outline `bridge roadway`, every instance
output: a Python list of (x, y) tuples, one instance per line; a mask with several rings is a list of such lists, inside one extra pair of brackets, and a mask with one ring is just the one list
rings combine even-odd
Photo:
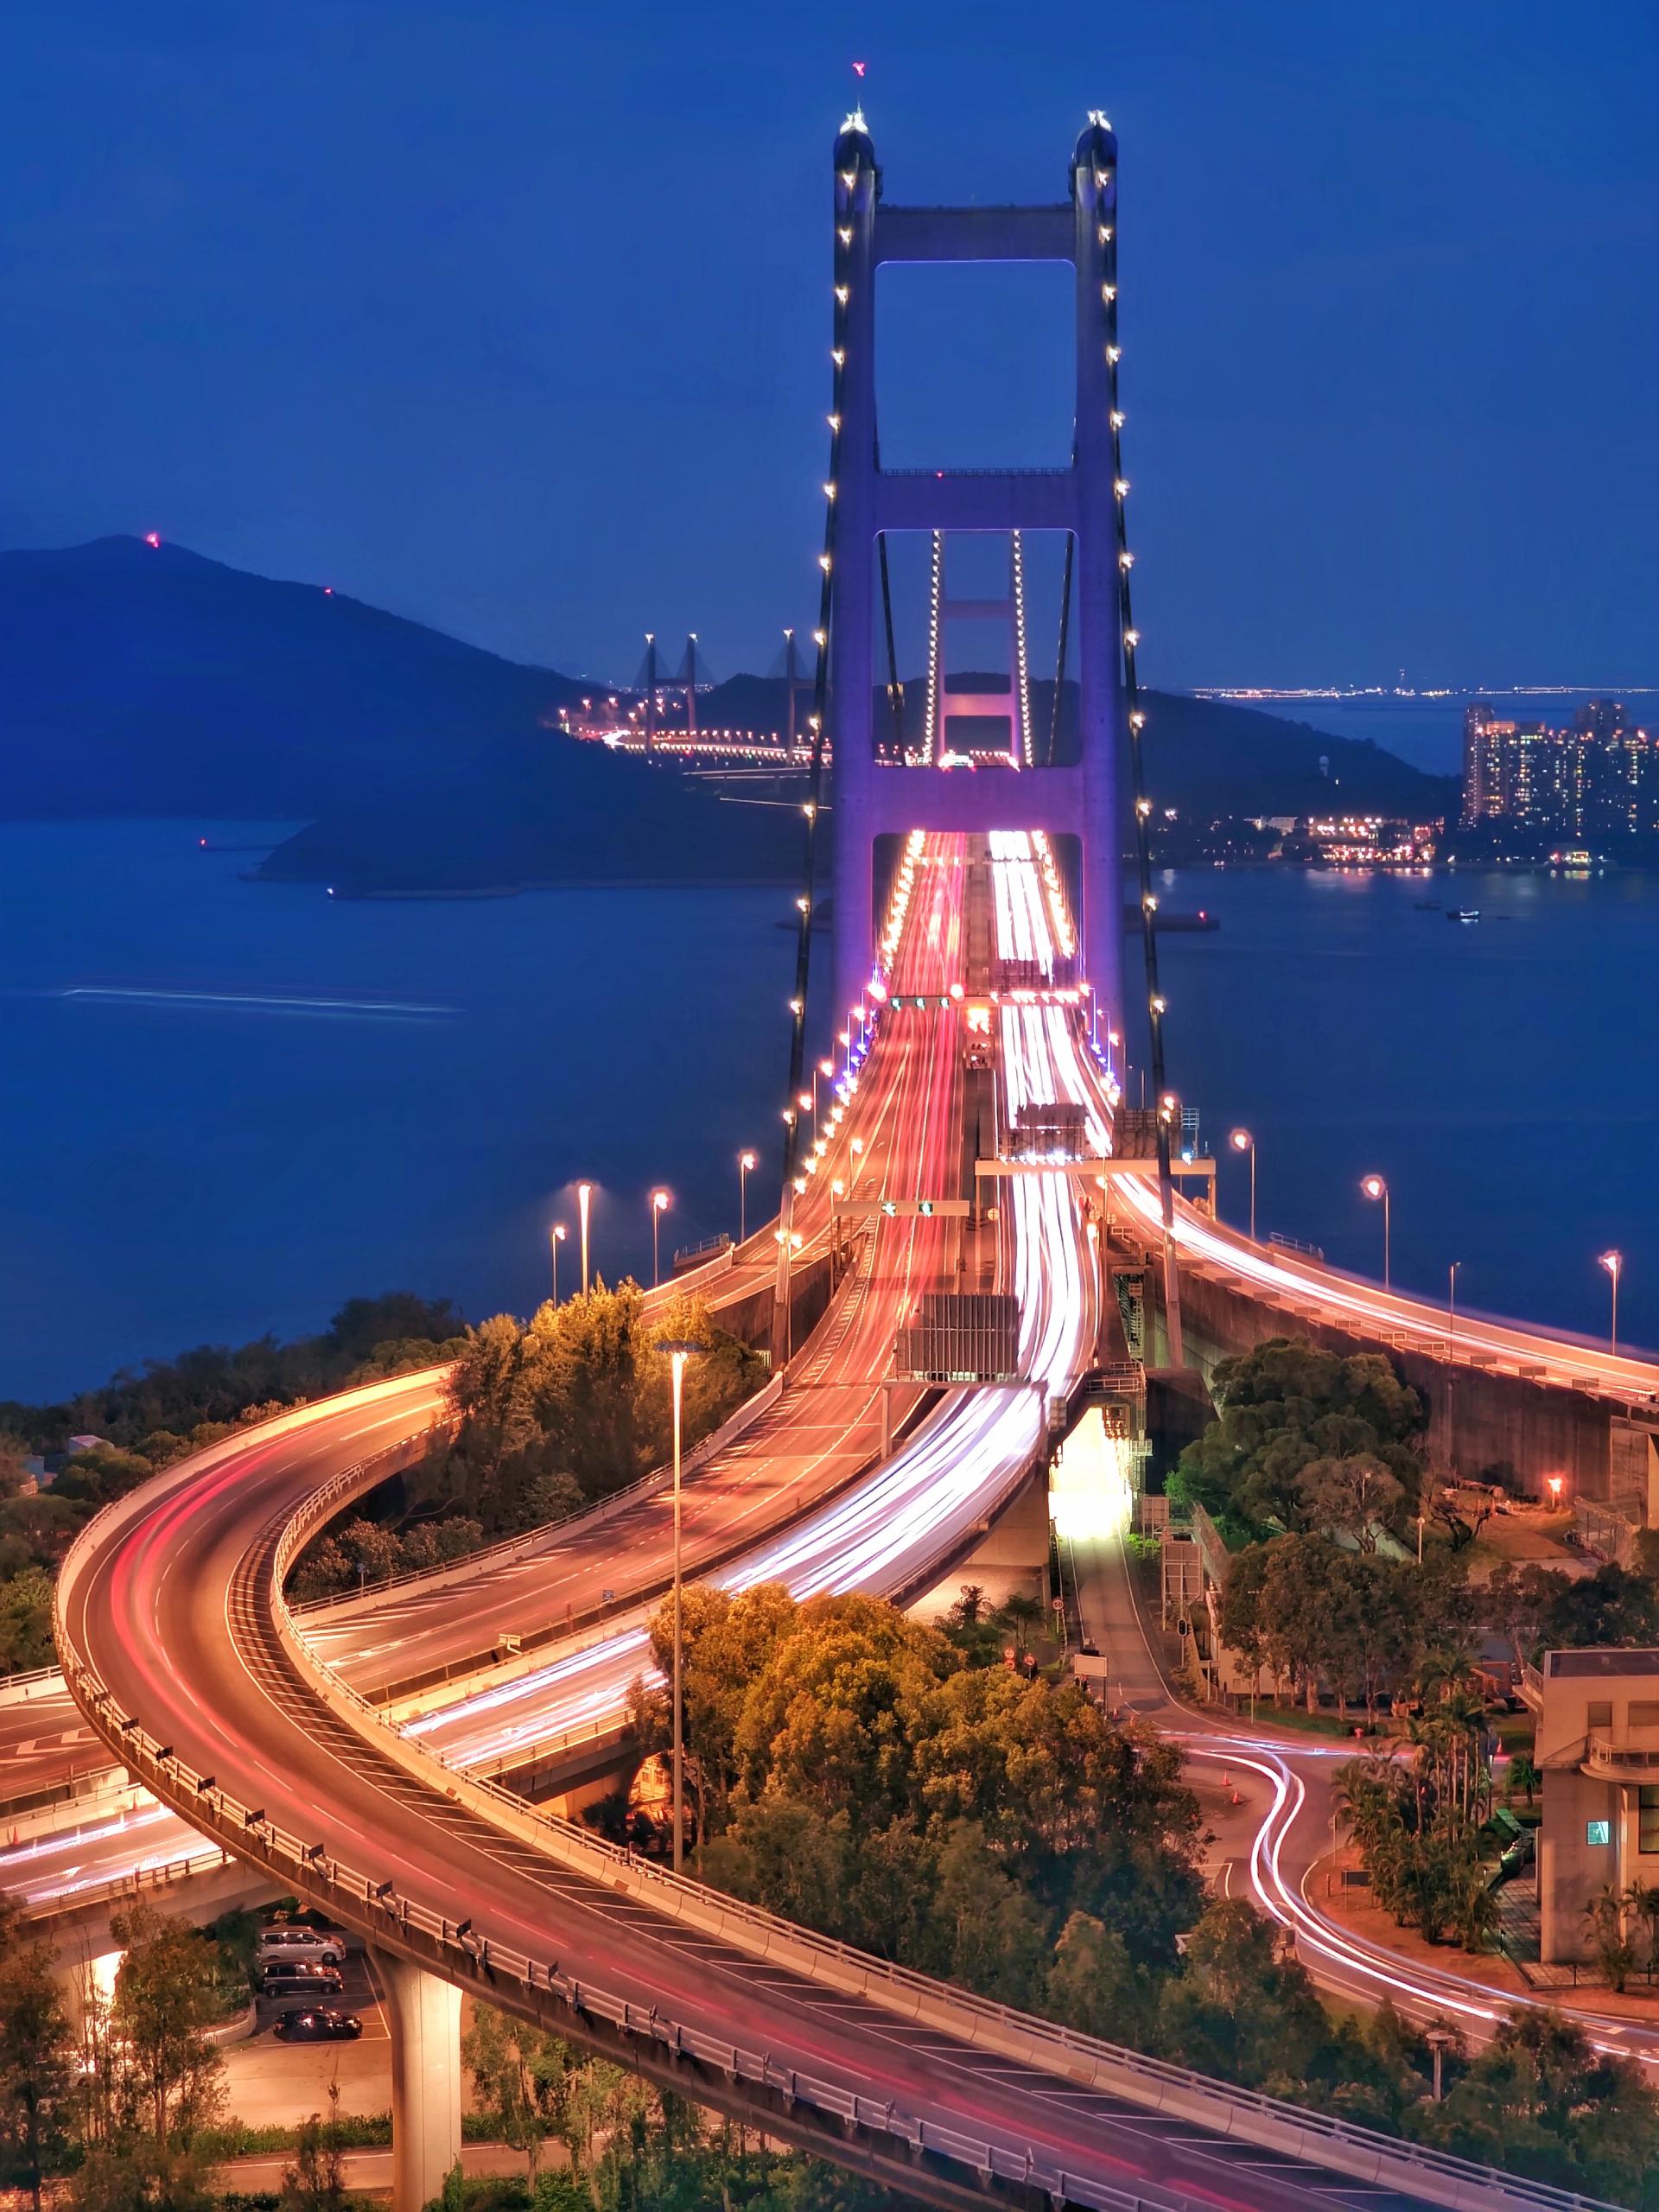
[[(485, 1981), (499, 2000), (601, 2044), (620, 2043), (645, 2070), (945, 2203), (971, 2201), (994, 2182), (1087, 2204), (1504, 2203), (1560, 2200), (1110, 2052), (823, 1948), (614, 1862), (595, 1870), (591, 1843), (480, 1790), (374, 1721), (286, 1624), (278, 1591), (296, 1515), (323, 1488), (315, 1461), (257, 1444), (214, 1464), (187, 1462), (101, 1516), (73, 1551), (60, 1588), (60, 1626), (78, 1695), (101, 1732), (176, 1806), (337, 1910), (395, 1955), (436, 1961), (450, 1980)], [(1009, 1209), (1030, 1357), (1084, 1362), (1089, 1281), (1074, 1191), (1059, 1177), (1017, 1185)], [(1009, 1011), (1003, 1020), (1003, 1054), (1030, 1096), (1044, 1095), (1043, 1046), (1066, 1034), (1053, 1012)], [(1030, 1425), (1029, 1394), (988, 1393), (984, 1425), (993, 1450)], [(211, 1710), (196, 1687), (216, 1685)]]
[[(858, 1262), (777, 1401), (686, 1485), (683, 1519), (687, 1573), (703, 1573), (844, 1491), (880, 1455), (886, 1422), (902, 1431), (925, 1394), (896, 1389), (883, 1408), (893, 1332), (938, 1276), (953, 1226), (941, 1217), (876, 1218), (858, 1242)], [(499, 1553), (486, 1571), (447, 1570), (312, 1613), (307, 1631), (357, 1690), (370, 1695), (396, 1682), (472, 1670), (508, 1639), (537, 1638), (562, 1622), (664, 1586), (671, 1561), (671, 1497), (659, 1478), (625, 1504)], [(18, 1834), (0, 1853), (0, 1889), (37, 1906), (62, 1904), (130, 1873), (180, 1864), (199, 1847), (195, 1832), (148, 1799), (131, 1805), (60, 1679), (0, 1709), (0, 1765), (9, 1801), (103, 1772), (107, 1786), (46, 1834)], [(842, 1179), (848, 1201), (916, 1198), (954, 1182), (963, 1128), (960, 1056), (941, 1048), (944, 1014), (904, 1024), (835, 1100), (842, 1126), (830, 1132), (830, 1093), (823, 1089), (824, 1151), (796, 1215), (807, 1243), (827, 1237), (837, 1207), (830, 1184)], [(897, 976), (906, 991), (943, 991), (960, 935), (961, 869), (925, 871), (909, 912)], [(278, 1425), (285, 1444), (331, 1477), (360, 1453), (361, 1418), (344, 1400), (340, 1412), (314, 1408)], [(442, 1369), (410, 1378), (391, 1395), (372, 1444), (416, 1440), (445, 1409)], [(768, 1226), (744, 1248), (737, 1263), (747, 1272), (766, 1248), (766, 1281), (775, 1274), (776, 1238)], [(730, 1278), (728, 1267), (699, 1271), (712, 1294)], [(687, 1286), (683, 1280), (646, 1299), (655, 1307)], [(214, 1456), (241, 1448), (232, 1438)]]

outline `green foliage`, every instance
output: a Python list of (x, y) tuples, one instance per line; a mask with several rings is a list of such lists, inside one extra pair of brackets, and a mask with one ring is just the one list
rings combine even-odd
[(330, 2120), (326, 2122), (315, 2113), (299, 2127), (294, 2163), (283, 2170), (278, 2212), (346, 2212), (353, 2199), (346, 2185), (339, 2121), (340, 2086), (336, 2080), (329, 2083)]
[(1251, 1668), (1268, 1668), (1277, 1685), (1287, 1681), (1303, 1692), (1312, 1712), (1321, 1681), (1331, 1684), (1344, 1713), (1351, 1699), (1362, 1698), (1374, 1722), (1380, 1693), (1421, 1649), (1430, 1630), (1427, 1603), (1438, 1589), (1415, 1566), (1368, 1551), (1346, 1549), (1324, 1532), (1285, 1535), (1247, 1548), (1230, 1560), (1220, 1605), (1222, 1639)]
[(1187, 1939), (1184, 1972), (1166, 1982), (1160, 2007), (1157, 2034), (1164, 2048), (1198, 2069), (1255, 2088), (1300, 2099), (1330, 2042), (1330, 2024), (1305, 1968), (1281, 1950), (1281, 1930), (1244, 1899), (1224, 1898), (1211, 1904)]
[(568, 2044), (480, 2004), (462, 2039), (461, 2057), (472, 2078), (476, 2108), (486, 2120), (496, 2139), (525, 2152), (533, 2190), (548, 2138), (565, 2133), (577, 2061)]
[(1465, 1676), (1453, 1675), (1441, 1681), (1408, 1724), (1409, 1759), (1375, 1758), (1349, 1763), (1338, 1775), (1338, 1808), (1344, 1815), (1378, 1901), (1401, 1924), (1415, 1923), (1431, 1943), (1450, 1933), (1467, 1950), (1484, 1949), (1497, 1918), (1483, 1827), (1491, 1808), (1491, 1777), (1484, 1761), (1483, 1705)]
[(114, 1986), (105, 2061), (111, 2101), (109, 2130), (115, 2149), (127, 2148), (137, 2135), (148, 2131), (158, 2152), (189, 2145), (194, 2133), (216, 2118), (221, 2097), (222, 2063), (204, 2032), (226, 2016), (226, 1988), (218, 1948), (197, 1929), (163, 1916), (145, 1900), (111, 1917), (111, 1938), (125, 1952)]
[(73, 2047), (49, 1943), (26, 1941), (10, 1923), (10, 1911), (0, 1909), (0, 2183), (29, 2191), (35, 2212), (40, 2212), (43, 2177), (61, 2168), (67, 2146), (73, 2081)]
[[(1029, 1681), (1005, 1667), (974, 1663), (983, 1610), (969, 1592), (944, 1629), (912, 1620), (890, 1605), (858, 1595), (795, 1603), (780, 1586), (740, 1594), (694, 1588), (683, 1605), (687, 1734), (705, 1780), (708, 1826), (701, 1869), (715, 1885), (843, 1940), (1018, 2004), (1039, 2002), (1060, 1932), (1083, 1918), (1109, 1923), (1143, 1961), (1166, 1965), (1199, 1904), (1197, 1804), (1180, 1782), (1179, 1755), (1147, 1728), (1112, 1723), (1075, 1681)], [(652, 1628), (658, 1661), (669, 1657), (670, 1617), (664, 1607)], [(645, 1719), (658, 1740), (664, 1729), (661, 1700), (643, 1700)]]
[(0, 1403), (0, 1427), (27, 1438), (35, 1450), (60, 1450), (72, 1433), (93, 1433), (125, 1449), (138, 1447), (155, 1432), (187, 1436), (201, 1423), (236, 1424), (253, 1408), (276, 1408), (319, 1396), (349, 1383), (357, 1370), (395, 1343), (418, 1353), (412, 1364), (429, 1364), (446, 1356), (465, 1325), (448, 1300), (428, 1300), (404, 1291), (347, 1300), (322, 1334), (283, 1344), (268, 1336), (236, 1348), (201, 1345), (168, 1361), (148, 1361), (141, 1370), (123, 1370), (103, 1386), (54, 1408)]
[(486, 1541), (482, 1523), (465, 1516), (420, 1522), (403, 1532), (359, 1516), (327, 1534), (308, 1548), (292, 1579), (291, 1595), (302, 1602), (347, 1592), (404, 1573), (423, 1571), (469, 1555)]
[(194, 2147), (140, 2137), (92, 2149), (75, 2174), (67, 2192), (72, 2212), (213, 2212), (215, 2201), (210, 2192), (208, 2163)]
[(25, 1671), (50, 1664), (54, 1656), (52, 1623), (53, 1584), (51, 1576), (39, 1566), (29, 1566), (0, 1584), (0, 1672)]
[(1184, 1452), (1166, 1486), (1173, 1502), (1205, 1505), (1228, 1535), (1236, 1527), (1260, 1536), (1274, 1526), (1294, 1529), (1347, 1530), (1369, 1549), (1376, 1527), (1395, 1527), (1417, 1509), (1424, 1474), (1414, 1445), (1424, 1427), (1422, 1402), (1382, 1354), (1337, 1355), (1305, 1340), (1280, 1338), (1217, 1363), (1212, 1385), (1219, 1415)]
[(1442, 2103), (1418, 2102), (1407, 2115), (1408, 2131), (1418, 2139), (1546, 2183), (1646, 2209), (1656, 2202), (1655, 2167), (1659, 2162), (1659, 2098), (1632, 2062), (1597, 2050), (1581, 2029), (1555, 2014), (1524, 2009), (1501, 2021), (1491, 2044), (1454, 2081)]
[[(323, 1334), (283, 1345), (269, 1336), (237, 1349), (207, 1346), (114, 1376), (104, 1388), (60, 1406), (0, 1405), (0, 1672), (49, 1662), (49, 1605), (42, 1603), (39, 1569), (49, 1575), (80, 1528), (97, 1510), (182, 1457), (231, 1435), (239, 1427), (362, 1379), (429, 1366), (460, 1351), (462, 1322), (447, 1301), (426, 1301), (404, 1292), (349, 1300)], [(106, 1441), (69, 1459), (48, 1486), (27, 1496), (20, 1489), (22, 1451), (58, 1452), (74, 1433), (94, 1433)]]
[(410, 1487), (411, 1497), (431, 1499), (480, 1520), (488, 1535), (503, 1535), (620, 1488), (666, 1461), (671, 1449), (670, 1363), (658, 1346), (673, 1339), (696, 1341), (708, 1348), (685, 1367), (682, 1435), (687, 1450), (719, 1425), (758, 1384), (762, 1370), (756, 1355), (713, 1324), (703, 1304), (688, 1297), (674, 1299), (658, 1319), (648, 1323), (639, 1287), (626, 1282), (540, 1308), (527, 1325), (503, 1314), (480, 1324), (463, 1347), (449, 1391), (461, 1425), (454, 1440), (438, 1448)]

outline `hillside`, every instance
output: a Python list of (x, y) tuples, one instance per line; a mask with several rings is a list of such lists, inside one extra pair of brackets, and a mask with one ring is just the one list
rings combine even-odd
[[(728, 804), (702, 785), (556, 735), (547, 725), (587, 687), (557, 672), (521, 665), (334, 592), (257, 577), (172, 546), (120, 537), (61, 550), (0, 553), (0, 702), (8, 741), (0, 770), (0, 817), (130, 814), (302, 819), (311, 824), (270, 857), (264, 874), (331, 883), (342, 892), (467, 891), (542, 881), (779, 880), (799, 868), (799, 822), (790, 806)], [(1187, 813), (1302, 812), (1332, 802), (1430, 816), (1445, 810), (1447, 787), (1379, 749), (1230, 705), (1154, 695), (1149, 749), (1156, 800)], [(699, 703), (704, 726), (780, 723), (782, 683), (739, 676)], [(1046, 728), (1052, 686), (1036, 686), (1035, 720)], [(1062, 698), (1062, 752), (1072, 701)]]

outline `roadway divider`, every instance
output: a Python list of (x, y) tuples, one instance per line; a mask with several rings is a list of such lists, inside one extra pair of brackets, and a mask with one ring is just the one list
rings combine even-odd
[(397, 1733), (309, 1648), (281, 1597), (285, 1563), (308, 1538), (319, 1492), (302, 1505), (276, 1541), (265, 1598), (287, 1657), (326, 1705), (356, 1730), (372, 1730), (371, 1750), (390, 1759), (439, 1799), (447, 1799), (600, 1886), (760, 1960), (950, 2036), (962, 2044), (1263, 2149), (1463, 2212), (1509, 2212), (1509, 2208), (1584, 2208), (1593, 2201), (1497, 2174), (1495, 2171), (1211, 2079), (1016, 2011), (823, 1937), (652, 1865), (569, 1821), (543, 1813), (499, 1787), (455, 1769), (425, 1747)]
[[(452, 1920), (284, 1831), (194, 1770), (119, 1710), (91, 1669), (72, 1654), (65, 1669), (78, 1702), (165, 1799), (275, 1879), (474, 1993), (568, 2033), (573, 2014), (583, 2039), (626, 2050), (636, 2064), (696, 2098), (734, 2108), (720, 2085), (750, 2093), (790, 2139), (812, 2139), (796, 2122), (803, 2108), (873, 2145), (884, 2178), (897, 2179), (905, 2158), (982, 2184), (1000, 2182), (1096, 2212), (1167, 2212), (1190, 2201), (1162, 2192), (1152, 2198), (1068, 2171), (1058, 2159), (926, 2122), (881, 2101), (777, 2062), (770, 2052), (718, 2038), (525, 1955), (467, 1936)], [(779, 1924), (786, 1942), (771, 1955), (781, 1961), (798, 1950), (842, 1955), (872, 1997), (879, 1986), (913, 1983), (948, 2001), (952, 2034), (967, 2012), (1007, 2023), (1025, 2061), (1079, 2081), (1099, 2081), (1101, 2064), (1136, 2078), (1135, 2102), (1186, 2114), (1203, 2126), (1463, 2212), (1613, 2212), (1596, 2200), (1515, 2177), (1222, 2085), (1010, 2012)], [(659, 1909), (669, 1889), (697, 1893), (734, 1923), (771, 1919), (632, 1861), (627, 1853), (582, 1839), (612, 1891), (645, 1877), (640, 1894)], [(1044, 2063), (1056, 2041), (1080, 2064)], [(364, 1707), (379, 1751), (391, 1734)], [(545, 1848), (550, 1822), (535, 1821), (536, 1840)], [(893, 2007), (918, 2019), (929, 2017), (914, 2004)]]
[[(996, 2005), (829, 1941), (655, 1867), (570, 1824), (540, 1815), (502, 1789), (463, 1776), (388, 1726), (308, 1648), (281, 1595), (286, 1567), (327, 1516), (337, 1484), (377, 1480), (388, 1452), (380, 1452), (313, 1492), (267, 1541), (253, 1572), (259, 1613), (309, 1691), (353, 1731), (368, 1761), (388, 1760), (495, 1833), (521, 1839), (556, 1863), (667, 1918), (954, 2038), (964, 2053), (988, 2052), (1289, 2158), (1461, 2212), (1587, 2212), (1592, 2201), (1217, 2082)], [(684, 2088), (687, 2061), (697, 2069), (689, 2093), (733, 2108), (738, 2085), (797, 2140), (802, 2108), (859, 2134), (886, 2177), (894, 2174), (896, 2152), (982, 2183), (998, 2180), (1103, 2212), (1168, 2212), (1169, 2196), (1148, 2199), (1065, 2169), (1047, 2148), (1019, 2150), (944, 2128), (678, 2021), (524, 1955), (471, 1938), (447, 1917), (278, 1827), (152, 1738), (136, 1715), (124, 1714), (67, 1632), (78, 1581), (111, 1528), (153, 1509), (155, 1493), (174, 1488), (165, 1478), (105, 1508), (70, 1548), (55, 1594), (55, 1625), (70, 1693), (113, 1752), (162, 1799), (224, 1848), (440, 1973), (537, 2020), (573, 2014), (588, 2040), (602, 2026), (638, 2065)]]

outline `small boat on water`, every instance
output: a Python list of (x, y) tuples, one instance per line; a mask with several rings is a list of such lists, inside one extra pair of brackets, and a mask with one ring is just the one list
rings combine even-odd
[(1479, 922), (1481, 911), (1478, 908), (1448, 908), (1446, 912), (1446, 918), (1450, 922), (1471, 924)]

